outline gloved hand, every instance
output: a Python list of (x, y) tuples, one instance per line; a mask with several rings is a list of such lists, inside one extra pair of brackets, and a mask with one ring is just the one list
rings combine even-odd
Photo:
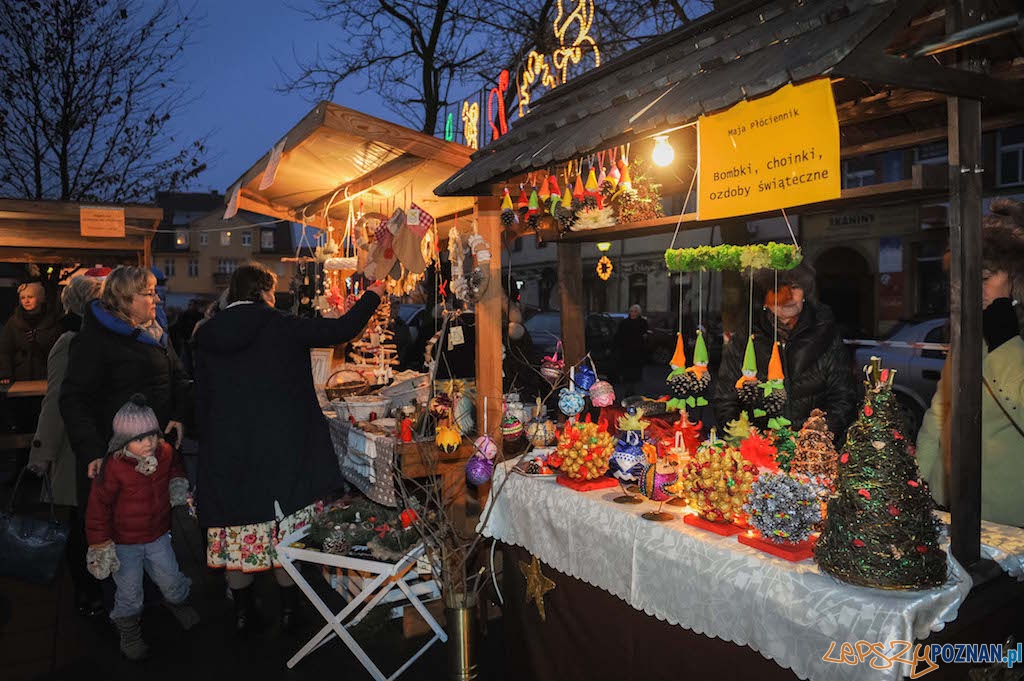
[(170, 503), (172, 507), (187, 506), (189, 487), (188, 480), (184, 478), (175, 478), (169, 481), (169, 487)]
[(116, 552), (115, 543), (111, 540), (102, 544), (90, 546), (87, 552), (86, 560), (89, 573), (97, 579), (101, 581), (119, 570), (120, 564)]

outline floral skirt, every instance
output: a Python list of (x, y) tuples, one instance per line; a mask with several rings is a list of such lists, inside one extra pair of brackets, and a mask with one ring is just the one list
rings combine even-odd
[(281, 539), (308, 524), (312, 518), (323, 511), (324, 504), (321, 500), (299, 510), (279, 521), (275, 520), (258, 523), (222, 528), (208, 528), (207, 533), (207, 563), (209, 568), (225, 568), (229, 570), (250, 573), (261, 572), (281, 567), (275, 547)]

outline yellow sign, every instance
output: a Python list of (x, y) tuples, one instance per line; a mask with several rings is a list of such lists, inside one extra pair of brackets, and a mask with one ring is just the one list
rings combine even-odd
[(698, 124), (698, 220), (710, 220), (758, 213), (839, 198), (841, 190), (838, 120), (829, 78), (821, 78), (802, 85), (786, 85), (771, 95), (751, 101), (742, 102), (721, 113), (700, 117)]
[(80, 206), (80, 235), (87, 237), (125, 237), (125, 214), (122, 208), (104, 208)]

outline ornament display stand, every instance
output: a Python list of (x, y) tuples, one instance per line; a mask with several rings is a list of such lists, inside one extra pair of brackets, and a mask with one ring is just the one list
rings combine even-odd
[(560, 476), (556, 478), (556, 483), (577, 491), (582, 492), (606, 489), (618, 486), (618, 483), (614, 478), (602, 477), (590, 480), (575, 480), (564, 476)]
[(676, 516), (661, 510), (663, 504), (661, 504), (658, 511), (651, 511), (641, 514), (641, 517), (645, 520), (656, 522), (666, 522), (674, 520)]
[(732, 536), (741, 533), (743, 530), (739, 527), (731, 523), (721, 522), (711, 522), (697, 515), (686, 515), (684, 518), (684, 523), (700, 529), (715, 533), (721, 536)]
[[(437, 641), (447, 642), (447, 634), (406, 582), (406, 577), (424, 554), (424, 546), (420, 544), (414, 547), (395, 563), (353, 558), (292, 546), (304, 539), (309, 529), (309, 525), (284, 537), (276, 548), (283, 568), (325, 620), (327, 624), (286, 663), (289, 670), (306, 656), (336, 637), (343, 641), (375, 681), (394, 681)], [(353, 637), (348, 630), (364, 619), (369, 612), (382, 603), (394, 589), (398, 588), (435, 634), (390, 676), (385, 676)], [(301, 574), (296, 562), (304, 562), (362, 572), (372, 576), (363, 581), (362, 588), (339, 613), (334, 613)]]
[(620, 504), (638, 504), (643, 503), (643, 499), (638, 494), (638, 490), (636, 494), (630, 492), (629, 488), (620, 482), (619, 484), (624, 494), (615, 497), (611, 500), (615, 503)]
[(757, 531), (751, 530), (745, 533), (741, 532), (738, 536), (739, 543), (791, 562), (799, 562), (813, 557), (813, 550), (817, 540), (817, 535), (800, 542), (776, 542), (765, 540)]

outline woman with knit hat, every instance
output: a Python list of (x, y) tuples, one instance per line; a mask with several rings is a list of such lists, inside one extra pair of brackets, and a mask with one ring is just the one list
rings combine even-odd
[(147, 657), (148, 647), (142, 637), (139, 619), (143, 609), (143, 573), (148, 574), (164, 595), (167, 606), (186, 631), (198, 624), (199, 615), (188, 603), (191, 582), (179, 569), (170, 538), (171, 507), (186, 504), (188, 483), (179, 458), (170, 445), (162, 440), (160, 423), (142, 395), (136, 394), (118, 410), (112, 421), (112, 433), (100, 471), (93, 483), (86, 515), (86, 532), (89, 545), (86, 561), (91, 574), (99, 580), (112, 576), (116, 586), (114, 606), (110, 616), (120, 635), (120, 650), (132, 661)]
[[(982, 329), (984, 338), (981, 388), (982, 470), (981, 516), (985, 520), (1024, 528), (1024, 497), (1021, 493), (1024, 468), (1024, 339), (1021, 335), (1024, 320), (1024, 204), (1010, 200), (994, 201), (982, 227)], [(917, 454), (922, 475), (928, 481), (933, 497), (941, 506), (948, 503), (951, 386), (950, 361), (948, 357), (930, 407), (924, 417), (917, 441)]]

